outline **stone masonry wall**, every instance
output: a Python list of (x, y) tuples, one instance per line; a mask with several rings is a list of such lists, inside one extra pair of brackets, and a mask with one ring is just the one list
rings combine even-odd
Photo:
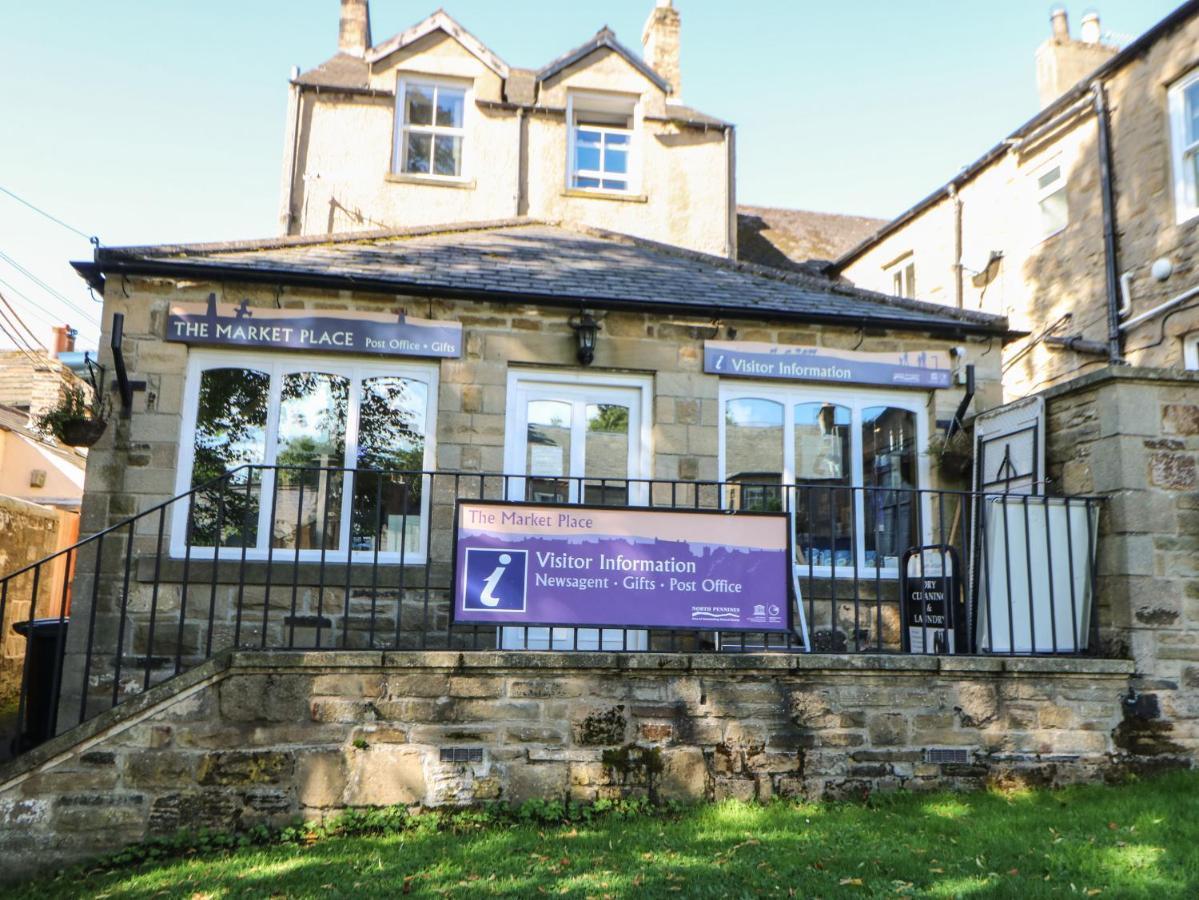
[(1099, 528), (1098, 566), (1101, 636), (1109, 653), (1135, 660), (1136, 672), (1128, 702), (1130, 718), (1120, 737), (1121, 747), (1143, 754), (1174, 755), (1199, 751), (1199, 373), (1141, 369), (1109, 368), (1047, 392), (1048, 471), (1064, 493), (1089, 493), (1106, 497)]
[[(515, 802), (536, 797), (583, 801), (633, 794), (680, 800), (860, 797), (873, 791), (1092, 780), (1138, 764), (1118, 743), (1131, 665), (1126, 661), (1081, 659), (969, 659), (887, 656), (443, 652), (357, 653), (252, 652), (224, 655), (125, 703), (0, 769), (0, 849), (6, 875), (15, 877), (183, 828), (235, 829), (257, 823), (320, 818), (351, 807)], [(481, 751), (475, 762), (445, 762), (442, 750)], [(928, 749), (962, 751), (959, 760), (933, 761)]]

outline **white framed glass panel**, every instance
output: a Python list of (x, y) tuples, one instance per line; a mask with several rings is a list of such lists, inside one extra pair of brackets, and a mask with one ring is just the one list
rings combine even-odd
[(464, 121), (468, 89), (465, 85), (402, 78), (398, 81), (396, 115), (396, 147), (393, 156), (393, 172), (447, 178), (461, 178), (463, 173), (462, 157), (465, 128)]
[(1188, 74), (1173, 85), (1168, 92), (1176, 216), (1177, 222), (1181, 224), (1199, 214), (1199, 68)]
[[(189, 358), (176, 493), (230, 471), (235, 472), (222, 496), (197, 496), (191, 518), (191, 555), (210, 557), (219, 545), (220, 555), (239, 556), (244, 542), (246, 559), (298, 555), (300, 559), (345, 558), (346, 552), (368, 554), (384, 563), (423, 562), (428, 530), (428, 471), (432, 461), (434, 424), (430, 398), (436, 396), (437, 368), (395, 361), (387, 364), (335, 359), (299, 367), (293, 355), (191, 350)], [(172, 519), (171, 554), (180, 557), (187, 551), (188, 504), (177, 504)], [(236, 469), (247, 464), (256, 467), (243, 477)]]
[(779, 511), (783, 509), (782, 485), (784, 480), (784, 405), (779, 401), (747, 396), (727, 401), (724, 408), (726, 459), (725, 502), (729, 508), (753, 511)]
[(1038, 207), (1040, 235), (1044, 239), (1061, 231), (1067, 226), (1069, 219), (1067, 181), (1062, 161), (1054, 160), (1034, 172), (1036, 198)]
[(614, 192), (632, 192), (635, 184), (635, 138), (636, 98), (622, 95), (572, 94), (568, 99), (568, 171), (567, 186), (572, 189)]

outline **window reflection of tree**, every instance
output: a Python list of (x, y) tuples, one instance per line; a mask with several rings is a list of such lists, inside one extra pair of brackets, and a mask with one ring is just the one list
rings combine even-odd
[(741, 398), (728, 401), (725, 408), (726, 465), (727, 501), (732, 508), (750, 511), (779, 511), (783, 510), (782, 481), (784, 462), (783, 426), (784, 412), (782, 404), (772, 400), (757, 398)]
[(820, 565), (850, 566), (853, 556), (853, 496), (848, 488), (852, 483), (851, 413), (850, 408), (830, 403), (811, 402), (796, 405), (794, 409), (795, 467), (797, 490), (795, 501), (796, 541), (806, 559)]
[(352, 519), (353, 527), (353, 549), (374, 550), (393, 552), (413, 552), (416, 548), (421, 507), (425, 445), (424, 427), (429, 389), (424, 383), (399, 377), (383, 376), (364, 380), (361, 385), (357, 461)]
[(862, 434), (864, 482), (867, 488), (865, 509), (868, 565), (892, 566), (897, 564), (897, 558), (913, 541), (916, 511), (911, 490), (917, 487), (915, 414), (907, 410), (890, 407), (872, 407), (864, 410), (862, 416)]
[[(195, 431), (192, 485), (196, 486), (217, 478), (230, 470), (249, 464), (260, 464), (264, 461), (266, 424), (270, 390), (270, 375), (260, 371), (237, 368), (220, 368), (203, 371), (200, 381)], [(191, 541), (197, 546), (213, 546), (216, 541), (219, 520), (222, 546), (256, 546), (261, 475), (259, 470), (242, 469), (216, 487), (196, 493), (192, 505)]]
[(618, 404), (588, 404), (586, 408), (587, 432), (585, 440), (585, 464), (584, 502), (597, 505), (627, 505), (628, 499), (629, 407)]

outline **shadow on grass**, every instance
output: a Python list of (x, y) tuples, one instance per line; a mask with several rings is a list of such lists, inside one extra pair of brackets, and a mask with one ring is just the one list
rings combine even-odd
[(1183, 773), (1120, 788), (1090, 787), (1012, 795), (899, 795), (868, 804), (746, 806), (732, 803), (698, 808), (677, 819), (607, 819), (593, 826), (495, 828), (468, 834), (416, 830), (377, 838), (334, 838), (306, 847), (292, 845), (248, 850), (230, 856), (187, 859), (131, 870), (64, 876), (20, 886), (12, 897), (77, 896), (85, 884), (88, 895), (139, 898), (164, 894), (215, 898), (270, 895), (292, 897), (490, 896), (657, 897), (842, 896), (997, 897), (1032, 898), (1064, 895), (1161, 898), (1199, 896), (1199, 817), (1193, 813), (1199, 774)]

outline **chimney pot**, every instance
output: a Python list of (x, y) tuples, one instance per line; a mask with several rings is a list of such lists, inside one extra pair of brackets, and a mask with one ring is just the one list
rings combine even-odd
[(1080, 36), (1082, 41), (1089, 44), (1099, 44), (1101, 37), (1100, 17), (1097, 12), (1092, 11), (1085, 14), (1081, 20), (1080, 31)]
[(53, 336), (52, 347), (52, 358), (58, 358), (63, 352), (70, 352), (74, 350), (75, 340), (77, 331), (68, 325), (54, 326), (52, 329)]
[(1055, 7), (1051, 13), (1052, 35), (1054, 40), (1061, 42), (1066, 42), (1070, 40), (1068, 17), (1066, 9), (1062, 7)]
[(338, 50), (341, 53), (363, 58), (371, 45), (369, 6), (368, 0), (341, 0)]
[(681, 18), (679, 13), (673, 6), (672, 0), (657, 0), (645, 24), (642, 35), (643, 57), (648, 66), (670, 84), (672, 100), (679, 100), (681, 95), (680, 46)]

